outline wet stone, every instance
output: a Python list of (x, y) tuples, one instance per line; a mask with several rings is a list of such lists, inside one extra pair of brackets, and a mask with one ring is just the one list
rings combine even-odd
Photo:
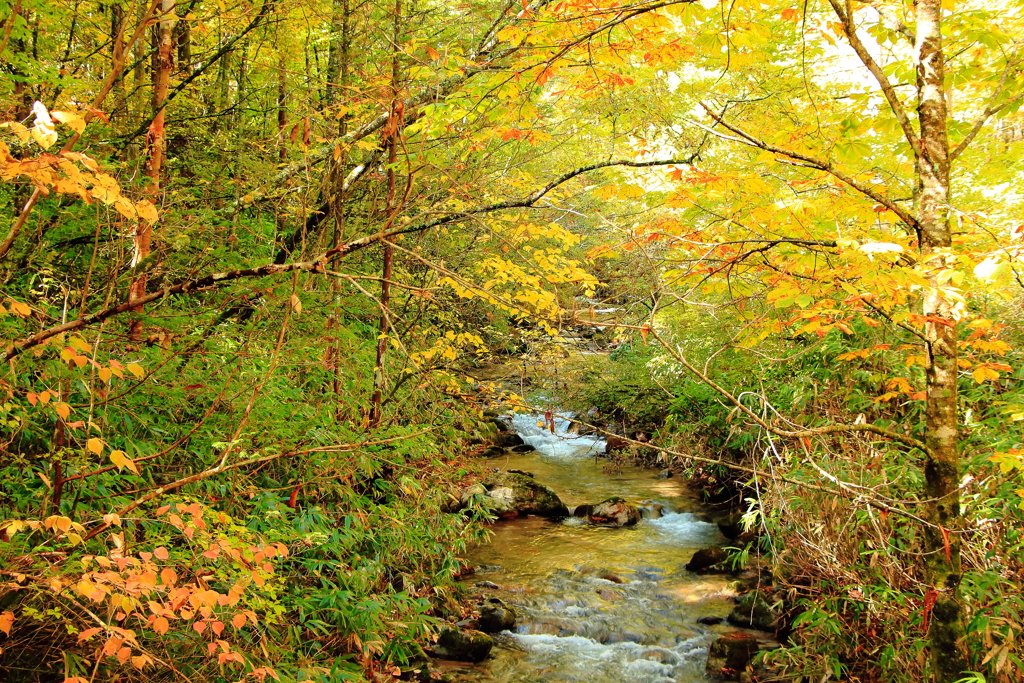
[(728, 622), (736, 626), (747, 627), (765, 631), (772, 631), (775, 627), (775, 621), (779, 616), (758, 591), (753, 591), (743, 596), (740, 601), (728, 616)]
[(590, 523), (600, 526), (613, 526), (617, 527), (632, 526), (638, 523), (641, 517), (639, 510), (621, 498), (613, 497), (595, 505), (589, 515)]
[(697, 550), (685, 567), (687, 570), (699, 573), (704, 573), (728, 571), (723, 565), (729, 557), (728, 552), (722, 548), (717, 546), (710, 546)]
[(480, 630), (486, 633), (497, 633), (515, 628), (517, 615), (512, 608), (499, 599), (491, 597), (479, 606), (479, 615), (478, 622)]
[(446, 628), (441, 631), (434, 647), (434, 653), (441, 657), (460, 661), (479, 662), (488, 657), (494, 644), (493, 639), (488, 635), (479, 631), (470, 630), (462, 631), (452, 628)]
[(730, 678), (735, 680), (739, 674), (743, 672), (758, 652), (759, 646), (755, 637), (751, 634), (740, 632), (731, 632), (721, 636), (710, 645), (706, 669), (708, 675), (718, 678)]
[(724, 617), (714, 616), (704, 616), (700, 617), (696, 620), (698, 624), (709, 625), (717, 625), (721, 623), (725, 620)]

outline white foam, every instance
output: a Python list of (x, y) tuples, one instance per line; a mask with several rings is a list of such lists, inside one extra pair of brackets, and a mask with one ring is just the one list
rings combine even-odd
[[(694, 648), (691, 641), (683, 642), (673, 648), (669, 648), (626, 642), (603, 644), (595, 640), (581, 636), (557, 636), (546, 634), (525, 635), (514, 634), (516, 641), (531, 657), (545, 661), (549, 677), (553, 680), (610, 680), (632, 683), (675, 683), (678, 668), (696, 652), (705, 652), (705, 648)], [(574, 674), (588, 672), (590, 677), (577, 678)]]
[(682, 513), (666, 512), (661, 518), (645, 520), (646, 523), (654, 527), (661, 532), (678, 540), (700, 543), (712, 543), (721, 539), (721, 535), (717, 525), (699, 520), (693, 513)]
[(523, 438), (524, 442), (534, 447), (542, 455), (551, 457), (576, 458), (592, 457), (605, 451), (605, 439), (594, 436), (581, 436), (569, 434), (570, 420), (556, 416), (553, 419), (555, 429), (553, 434), (545, 424), (545, 416), (536, 414), (517, 413), (512, 415), (510, 422), (513, 430)]

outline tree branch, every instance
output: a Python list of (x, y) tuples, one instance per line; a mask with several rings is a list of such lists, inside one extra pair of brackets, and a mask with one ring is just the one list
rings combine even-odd
[[(1024, 92), (998, 105), (991, 104), (979, 115), (967, 136), (950, 152), (950, 161), (954, 160), (966, 149), (979, 133), (987, 120), (1000, 111), (1024, 99)], [(1003, 90), (1012, 70), (1010, 65), (1008, 64), (998, 85), (993, 92), (989, 100), (994, 101)]]
[(920, 140), (906, 111), (890, 82), (880, 67), (867, 50), (857, 35), (851, 0), (846, 0), (846, 6), (841, 5), (839, 0), (829, 0), (830, 4), (841, 21), (850, 45), (865, 66), (879, 84), (885, 97), (914, 153), (915, 158), (919, 158), (921, 154), (921, 147)]
[(271, 11), (276, 0), (265, 0), (257, 15), (251, 20), (249, 24), (217, 50), (214, 55), (199, 67), (195, 69), (174, 88), (167, 95), (160, 110), (154, 111), (140, 124), (136, 130), (122, 138), (120, 149), (128, 145), (131, 141), (147, 132), (151, 123), (160, 112), (188, 86), (231, 50), (236, 43), (256, 28)]
[(811, 437), (829, 434), (844, 433), (869, 432), (920, 450), (931, 458), (931, 451), (923, 442), (910, 436), (871, 424), (838, 424), (803, 430), (786, 430), (775, 427), (755, 413), (727, 390), (716, 383), (703, 372), (694, 366), (675, 348), (663, 339), (657, 331), (648, 326), (647, 333), (655, 338), (670, 355), (703, 383), (720, 394), (757, 425), (766, 431), (783, 437), (792, 438)]
[(740, 137), (725, 136), (698, 123), (695, 124), (721, 138), (758, 148), (788, 157), (802, 162), (805, 167), (814, 168), (828, 173), (891, 211), (905, 223), (916, 231), (920, 229), (917, 219), (889, 198), (884, 197), (869, 187), (857, 181), (837, 168), (832, 164), (804, 154), (783, 149), (766, 143), (737, 127), (727, 122), (711, 110), (707, 105), (702, 103), (705, 110), (716, 122)]

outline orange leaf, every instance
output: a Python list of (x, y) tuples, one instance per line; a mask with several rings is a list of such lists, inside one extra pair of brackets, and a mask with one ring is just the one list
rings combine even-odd
[(89, 639), (103, 630), (101, 627), (96, 627), (94, 628), (87, 629), (78, 634), (78, 643), (80, 644), (85, 641)]
[(9, 636), (15, 617), (13, 611), (6, 611), (0, 614), (0, 631), (4, 632), (5, 635)]
[(943, 539), (943, 543), (946, 560), (947, 564), (951, 563), (951, 556), (950, 533), (948, 530), (940, 526), (939, 528)]

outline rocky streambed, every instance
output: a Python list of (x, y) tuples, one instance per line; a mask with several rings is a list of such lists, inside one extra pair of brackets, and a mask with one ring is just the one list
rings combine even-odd
[(657, 472), (626, 466), (609, 467), (607, 461), (594, 456), (606, 448), (602, 438), (568, 435), (569, 421), (519, 414), (508, 421), (527, 447), (487, 461), (489, 477), (463, 495), (463, 504), (482, 504), (504, 520), (494, 524), (492, 542), (474, 548), (467, 559), (476, 571), (465, 579), (477, 603), (477, 618), (460, 625), (467, 629), (490, 620), (487, 630), (500, 631), (488, 656), (473, 664), (448, 664), (448, 671), (456, 680), (497, 683), (558, 682), (657, 683), (707, 681), (706, 662), (713, 642), (712, 666), (731, 672), (760, 647), (772, 644), (766, 633), (738, 629), (725, 619), (737, 611), (735, 576), (705, 572), (707, 567), (687, 566), (702, 548), (729, 543), (680, 479), (659, 477)]

